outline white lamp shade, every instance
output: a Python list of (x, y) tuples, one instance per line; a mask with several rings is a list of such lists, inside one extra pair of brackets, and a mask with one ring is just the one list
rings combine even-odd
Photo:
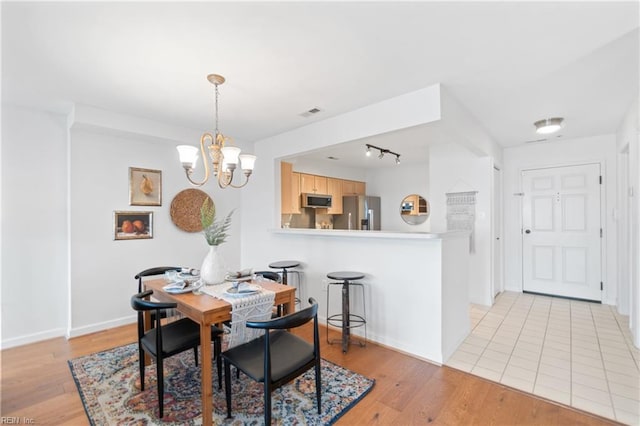
[(195, 168), (198, 157), (198, 148), (188, 145), (181, 145), (176, 147), (179, 153), (180, 160), (183, 166), (187, 166), (191, 168)]
[(253, 170), (255, 165), (256, 157), (255, 155), (245, 154), (243, 154), (239, 156), (239, 157), (241, 161), (241, 168), (244, 170)]
[(238, 158), (241, 151), (241, 149), (236, 147), (222, 147), (221, 150), (224, 157), (224, 162), (230, 165), (230, 164), (237, 165), (238, 163)]

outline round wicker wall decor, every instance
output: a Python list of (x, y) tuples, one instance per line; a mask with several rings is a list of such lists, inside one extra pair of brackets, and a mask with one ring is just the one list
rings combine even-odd
[(186, 189), (178, 193), (172, 200), (170, 208), (170, 215), (173, 222), (177, 227), (187, 232), (197, 232), (202, 231), (202, 227), (200, 214), (200, 210), (205, 199), (211, 199), (208, 194), (198, 189)]

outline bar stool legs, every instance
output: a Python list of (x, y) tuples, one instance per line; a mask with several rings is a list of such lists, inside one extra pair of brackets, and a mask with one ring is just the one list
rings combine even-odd
[[(360, 347), (366, 346), (367, 335), (366, 328), (366, 309), (364, 285), (361, 283), (351, 281), (363, 278), (363, 274), (355, 272), (346, 272), (333, 272), (326, 275), (332, 279), (340, 279), (340, 282), (329, 282), (327, 286), (327, 311), (326, 316), (327, 326), (327, 330), (329, 325), (336, 327), (340, 327), (342, 331), (341, 343), (343, 353), (347, 352), (350, 341), (351, 333), (351, 328), (364, 327), (364, 341), (360, 340)], [(340, 314), (329, 315), (330, 289), (332, 285), (341, 285), (341, 295), (342, 305)], [(354, 314), (350, 312), (350, 286), (360, 287), (362, 292), (362, 305), (363, 315)], [(329, 339), (327, 331), (327, 342), (331, 344), (335, 342)]]

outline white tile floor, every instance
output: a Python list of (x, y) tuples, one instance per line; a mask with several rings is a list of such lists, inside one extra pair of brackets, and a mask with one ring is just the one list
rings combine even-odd
[(626, 316), (619, 315), (612, 306), (521, 293), (505, 292), (500, 294), (492, 308), (472, 305), (471, 309), (472, 331), (448, 361), (446, 365), (552, 400), (631, 425), (640, 425), (640, 351), (633, 346)]

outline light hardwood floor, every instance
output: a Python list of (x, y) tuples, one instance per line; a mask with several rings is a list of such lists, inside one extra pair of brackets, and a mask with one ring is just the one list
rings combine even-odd
[[(327, 345), (323, 328), (321, 353), (324, 358), (377, 380), (373, 390), (337, 422), (338, 425), (377, 424), (392, 425), (433, 424), (459, 425), (478, 424), (513, 425), (517, 424), (568, 425), (615, 424), (610, 421), (518, 391), (448, 367), (440, 367), (371, 343), (363, 348), (353, 344), (347, 354), (342, 354), (339, 344)], [(37, 424), (52, 425), (82, 425), (88, 422), (67, 363), (69, 359), (129, 343), (135, 342), (135, 327), (131, 325), (68, 340), (59, 338), (1, 351), (1, 415), (33, 418)], [(311, 330), (307, 328), (300, 333), (310, 340)], [(331, 336), (337, 338), (339, 333), (331, 331)]]

